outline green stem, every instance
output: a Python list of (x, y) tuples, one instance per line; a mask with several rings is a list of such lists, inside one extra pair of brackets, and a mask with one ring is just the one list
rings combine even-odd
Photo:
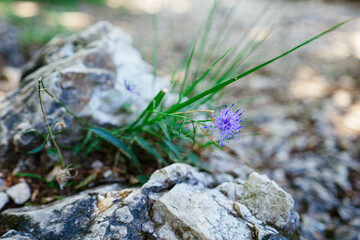
[(49, 132), (50, 136), (55, 147), (58, 153), (58, 154), (62, 167), (65, 168), (65, 165), (63, 157), (61, 153), (60, 149), (57, 144), (52, 133), (52, 131), (48, 123), (48, 122), (44, 108), (41, 95), (41, 89), (42, 81), (43, 77), (40, 77), (38, 81), (38, 94), (41, 108), (44, 118), (45, 122)]

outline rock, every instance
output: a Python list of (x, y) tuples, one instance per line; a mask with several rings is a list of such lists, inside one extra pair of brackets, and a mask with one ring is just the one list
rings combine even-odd
[(233, 212), (232, 201), (229, 201), (225, 196), (214, 190), (205, 189), (200, 186), (191, 186), (182, 183), (177, 185), (156, 201), (152, 208), (153, 220), (161, 227), (168, 223), (170, 224), (166, 227), (176, 234), (179, 239), (251, 239), (252, 234), (252, 230), (246, 226), (249, 223), (238, 217)]
[(29, 186), (26, 182), (23, 182), (19, 183), (6, 189), (6, 193), (15, 203), (19, 205), (23, 204), (30, 199), (31, 195), (31, 190)]
[[(57, 202), (43, 206), (28, 206), (16, 209), (9, 209), (2, 212), (0, 216), (0, 222), (10, 228), (16, 228), (16, 230), (31, 234), (39, 239), (72, 239), (87, 229), (100, 211), (106, 209), (99, 207), (104, 205), (103, 201), (98, 200), (97, 196), (106, 195), (106, 192), (115, 191), (121, 189), (120, 185), (115, 184), (113, 185), (107, 186), (91, 191), (86, 191), (74, 196), (69, 197)], [(111, 206), (116, 199), (111, 197), (112, 200), (107, 207)], [(6, 221), (11, 217), (12, 221)]]
[[(34, 167), (38, 164), (45, 166), (52, 165), (51, 161), (38, 162), (39, 157), (32, 161), (27, 152), (40, 145), (44, 139), (38, 137), (34, 132), (24, 133), (24, 131), (34, 129), (42, 134), (47, 132), (39, 103), (37, 86), (39, 78), (43, 76), (43, 81), (46, 88), (73, 112), (79, 116), (90, 119), (94, 124), (120, 125), (133, 120), (148, 104), (161, 88), (167, 85), (163, 79), (159, 78), (154, 79), (150, 66), (142, 60), (141, 55), (132, 45), (131, 38), (120, 29), (107, 22), (100, 22), (84, 31), (65, 38), (55, 38), (43, 48), (25, 65), (20, 86), (7, 94), (0, 104), (0, 168), (9, 168), (17, 163), (14, 159), (26, 160), (17, 171), (25, 171), (27, 167)], [(64, 115), (65, 110), (42, 90), (42, 98), (50, 126), (57, 120), (64, 116), (64, 123), (68, 127), (80, 124), (70, 115)], [(57, 144), (73, 145), (76, 132), (64, 133)], [(125, 81), (134, 88), (136, 84), (136, 90), (129, 91)], [(130, 114), (125, 108), (128, 104), (132, 110)], [(138, 91), (139, 95), (133, 93)]]
[(18, 45), (18, 36), (17, 31), (15, 27), (10, 25), (3, 21), (0, 21), (0, 66), (4, 66), (4, 65), (16, 67), (20, 67), (23, 63), (23, 58), (20, 52)]
[[(7, 209), (0, 214), (0, 224), (6, 229), (14, 229), (22, 234), (30, 234), (37, 239), (124, 239), (236, 239), (243, 240), (254, 239), (259, 240), (267, 236), (282, 236), (278, 230), (256, 218), (246, 206), (234, 200), (240, 198), (243, 192), (228, 190), (233, 187), (241, 189), (241, 183), (225, 182), (217, 187), (213, 186), (214, 176), (200, 171), (186, 164), (177, 163), (156, 171), (147, 183), (140, 188), (125, 188), (116, 184), (85, 191), (81, 193), (47, 205), (39, 206), (28, 206), (16, 209)], [(264, 209), (251, 209), (259, 214)], [(276, 190), (268, 194), (280, 194)]]
[(149, 180), (149, 181), (141, 188), (145, 190), (157, 192), (171, 187), (178, 183), (184, 182), (188, 182), (192, 184), (201, 184), (205, 186), (210, 186), (214, 181), (212, 177), (208, 174), (201, 172), (197, 171), (197, 169), (187, 164), (181, 163), (177, 164), (172, 164), (171, 167), (166, 167), (162, 169), (155, 171), (152, 175)]
[(9, 199), (7, 194), (3, 192), (0, 192), (0, 212), (2, 208), (8, 203)]
[(8, 232), (3, 235), (0, 239), (9, 240), (38, 240), (30, 234), (16, 231), (14, 230), (9, 230)]
[(293, 221), (294, 199), (274, 182), (270, 180), (267, 176), (259, 174), (255, 172), (250, 175), (248, 180), (245, 183), (243, 189), (243, 194), (240, 200), (240, 202), (248, 207), (255, 217), (261, 220), (266, 224), (274, 226), (278, 228), (282, 228), (294, 225)]

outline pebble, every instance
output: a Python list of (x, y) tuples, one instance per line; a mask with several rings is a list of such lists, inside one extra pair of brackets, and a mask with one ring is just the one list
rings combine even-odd
[(19, 205), (23, 204), (30, 199), (31, 196), (31, 192), (30, 188), (26, 182), (22, 182), (10, 187), (6, 190), (6, 194), (17, 204)]

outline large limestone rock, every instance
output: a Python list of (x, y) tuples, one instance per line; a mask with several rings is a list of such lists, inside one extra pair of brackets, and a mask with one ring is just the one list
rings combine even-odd
[[(283, 227), (269, 226), (263, 216), (273, 211), (272, 221), (282, 223), (283, 217), (289, 214), (287, 207), (282, 207), (265, 209), (260, 205), (246, 205), (241, 203), (246, 191), (259, 192), (257, 185), (246, 184), (246, 186), (238, 180), (231, 182), (224, 182), (216, 187), (215, 176), (200, 171), (188, 165), (177, 163), (157, 171), (153, 174), (148, 182), (140, 188), (125, 188), (117, 184), (83, 192), (77, 195), (44, 206), (28, 206), (16, 209), (10, 209), (3, 211), (0, 215), (0, 225), (9, 230), (1, 239), (22, 239), (21, 236), (27, 239), (184, 239), (235, 239), (240, 240), (259, 239), (289, 239), (283, 233)], [(267, 192), (270, 196), (279, 194), (279, 187), (273, 182), (273, 188), (269, 188)], [(286, 223), (292, 228), (297, 228), (296, 220)], [(237, 194), (232, 194), (231, 185), (237, 190)], [(293, 235), (291, 239), (297, 239), (289, 230), (287, 234)], [(288, 206), (286, 202), (280, 203)], [(252, 174), (252, 178), (258, 174)]]
[[(137, 116), (137, 112), (145, 108), (150, 101), (166, 83), (160, 78), (154, 79), (150, 66), (142, 60), (141, 54), (132, 46), (131, 38), (119, 28), (107, 22), (100, 22), (86, 30), (68, 37), (56, 37), (42, 49), (25, 65), (20, 86), (7, 94), (5, 98), (0, 101), (0, 168), (13, 168), (17, 161), (29, 157), (26, 152), (40, 145), (43, 139), (33, 132), (23, 133), (33, 128), (41, 134), (47, 133), (39, 102), (38, 93), (38, 79), (42, 77), (46, 88), (72, 111), (79, 116), (91, 119), (95, 124), (105, 124), (118, 125), (132, 120)], [(65, 110), (42, 90), (44, 106), (50, 125), (63, 116), (67, 127), (80, 125), (71, 115), (65, 115)], [(72, 132), (58, 139), (65, 144), (71, 143), (78, 134)]]

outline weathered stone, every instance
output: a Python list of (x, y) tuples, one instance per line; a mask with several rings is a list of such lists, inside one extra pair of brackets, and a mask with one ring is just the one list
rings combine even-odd
[(150, 178), (148, 182), (144, 184), (143, 189), (151, 189), (151, 191), (160, 191), (171, 187), (178, 183), (184, 182), (188, 182), (192, 184), (201, 184), (205, 186), (209, 186), (214, 183), (214, 179), (208, 174), (201, 172), (197, 171), (197, 169), (187, 164), (181, 163), (177, 163), (179, 164), (174, 164), (168, 167), (155, 171)]
[(243, 195), (240, 202), (248, 207), (255, 217), (261, 220), (266, 224), (269, 224), (276, 227), (281, 228), (294, 224), (292, 221), (292, 217), (294, 205), (294, 201), (291, 195), (287, 193), (282, 189), (274, 182), (270, 180), (267, 176), (259, 174), (255, 172), (250, 175), (248, 180), (245, 183), (243, 189)]
[[(50, 204), (42, 206), (28, 206), (16, 209), (7, 209), (0, 214), (0, 223), (7, 229), (14, 229), (23, 233), (28, 233), (38, 239), (88, 239), (196, 239), (254, 239), (259, 240), (266, 236), (280, 236), (279, 231), (256, 218), (252, 212), (253, 210), (258, 214), (264, 210), (260, 205), (258, 209), (249, 210), (245, 205), (233, 200), (242, 198), (242, 185), (237, 183), (224, 183), (215, 188), (211, 188), (214, 177), (208, 173), (204, 173), (189, 165), (177, 163), (156, 171), (142, 188), (123, 189), (118, 185), (105, 186), (94, 190), (89, 190)], [(269, 194), (280, 194), (276, 191), (272, 193), (269, 188)]]
[(2, 208), (8, 203), (9, 199), (7, 194), (3, 192), (0, 192), (0, 212)]
[(26, 182), (23, 182), (19, 183), (6, 189), (6, 193), (15, 203), (19, 205), (23, 204), (30, 199), (31, 195), (31, 190), (29, 186)]
[[(30, 233), (37, 238), (42, 239), (72, 239), (80, 234), (87, 229), (100, 211), (97, 207), (97, 195), (104, 194), (110, 191), (114, 191), (121, 188), (119, 185), (111, 185), (90, 191), (86, 191), (77, 195), (69, 197), (57, 202), (42, 206), (28, 206), (16, 209), (9, 209), (2, 212), (0, 216), (0, 222), (9, 229), (14, 228), (19, 231)], [(12, 219), (12, 221), (8, 221), (8, 219)]]
[[(182, 239), (251, 239), (251, 231), (247, 227), (245, 221), (241, 221), (238, 217), (231, 214), (232, 210), (232, 204), (226, 197), (217, 191), (205, 189), (200, 187), (183, 184), (178, 184), (167, 193), (162, 196), (154, 205), (152, 209), (153, 220), (161, 226), (169, 222), (172, 232), (176, 233)], [(222, 231), (226, 228), (226, 232)]]
[[(27, 160), (23, 167), (30, 166), (34, 167), (42, 162), (32, 161), (26, 152), (40, 145), (44, 139), (38, 137), (34, 132), (24, 133), (24, 131), (34, 129), (41, 133), (46, 133), (47, 129), (44, 122), (38, 98), (38, 79), (42, 76), (45, 87), (72, 111), (79, 116), (87, 118), (97, 124), (106, 124), (119, 125), (131, 121), (137, 116), (138, 112), (143, 110), (151, 99), (166, 85), (164, 80), (158, 77), (155, 81), (148, 64), (144, 62), (137, 50), (133, 48), (130, 37), (119, 28), (114, 26), (107, 22), (100, 22), (80, 33), (64, 38), (55, 38), (36, 54), (25, 66), (20, 86), (7, 94), (0, 104), (0, 168), (9, 167), (15, 165), (17, 160)], [(61, 118), (66, 111), (42, 90), (41, 90), (44, 107), (50, 125)], [(76, 135), (73, 131), (72, 134), (65, 133), (57, 140), (64, 145), (72, 144)], [(80, 124), (70, 115), (66, 115), (63, 120), (67, 127)], [(125, 83), (125, 79), (137, 86), (135, 90), (141, 94), (135, 97), (133, 92), (129, 91)], [(123, 111), (126, 104), (130, 104), (133, 111)], [(52, 165), (51, 161), (44, 161), (42, 166)], [(26, 169), (16, 169), (22, 172)]]

